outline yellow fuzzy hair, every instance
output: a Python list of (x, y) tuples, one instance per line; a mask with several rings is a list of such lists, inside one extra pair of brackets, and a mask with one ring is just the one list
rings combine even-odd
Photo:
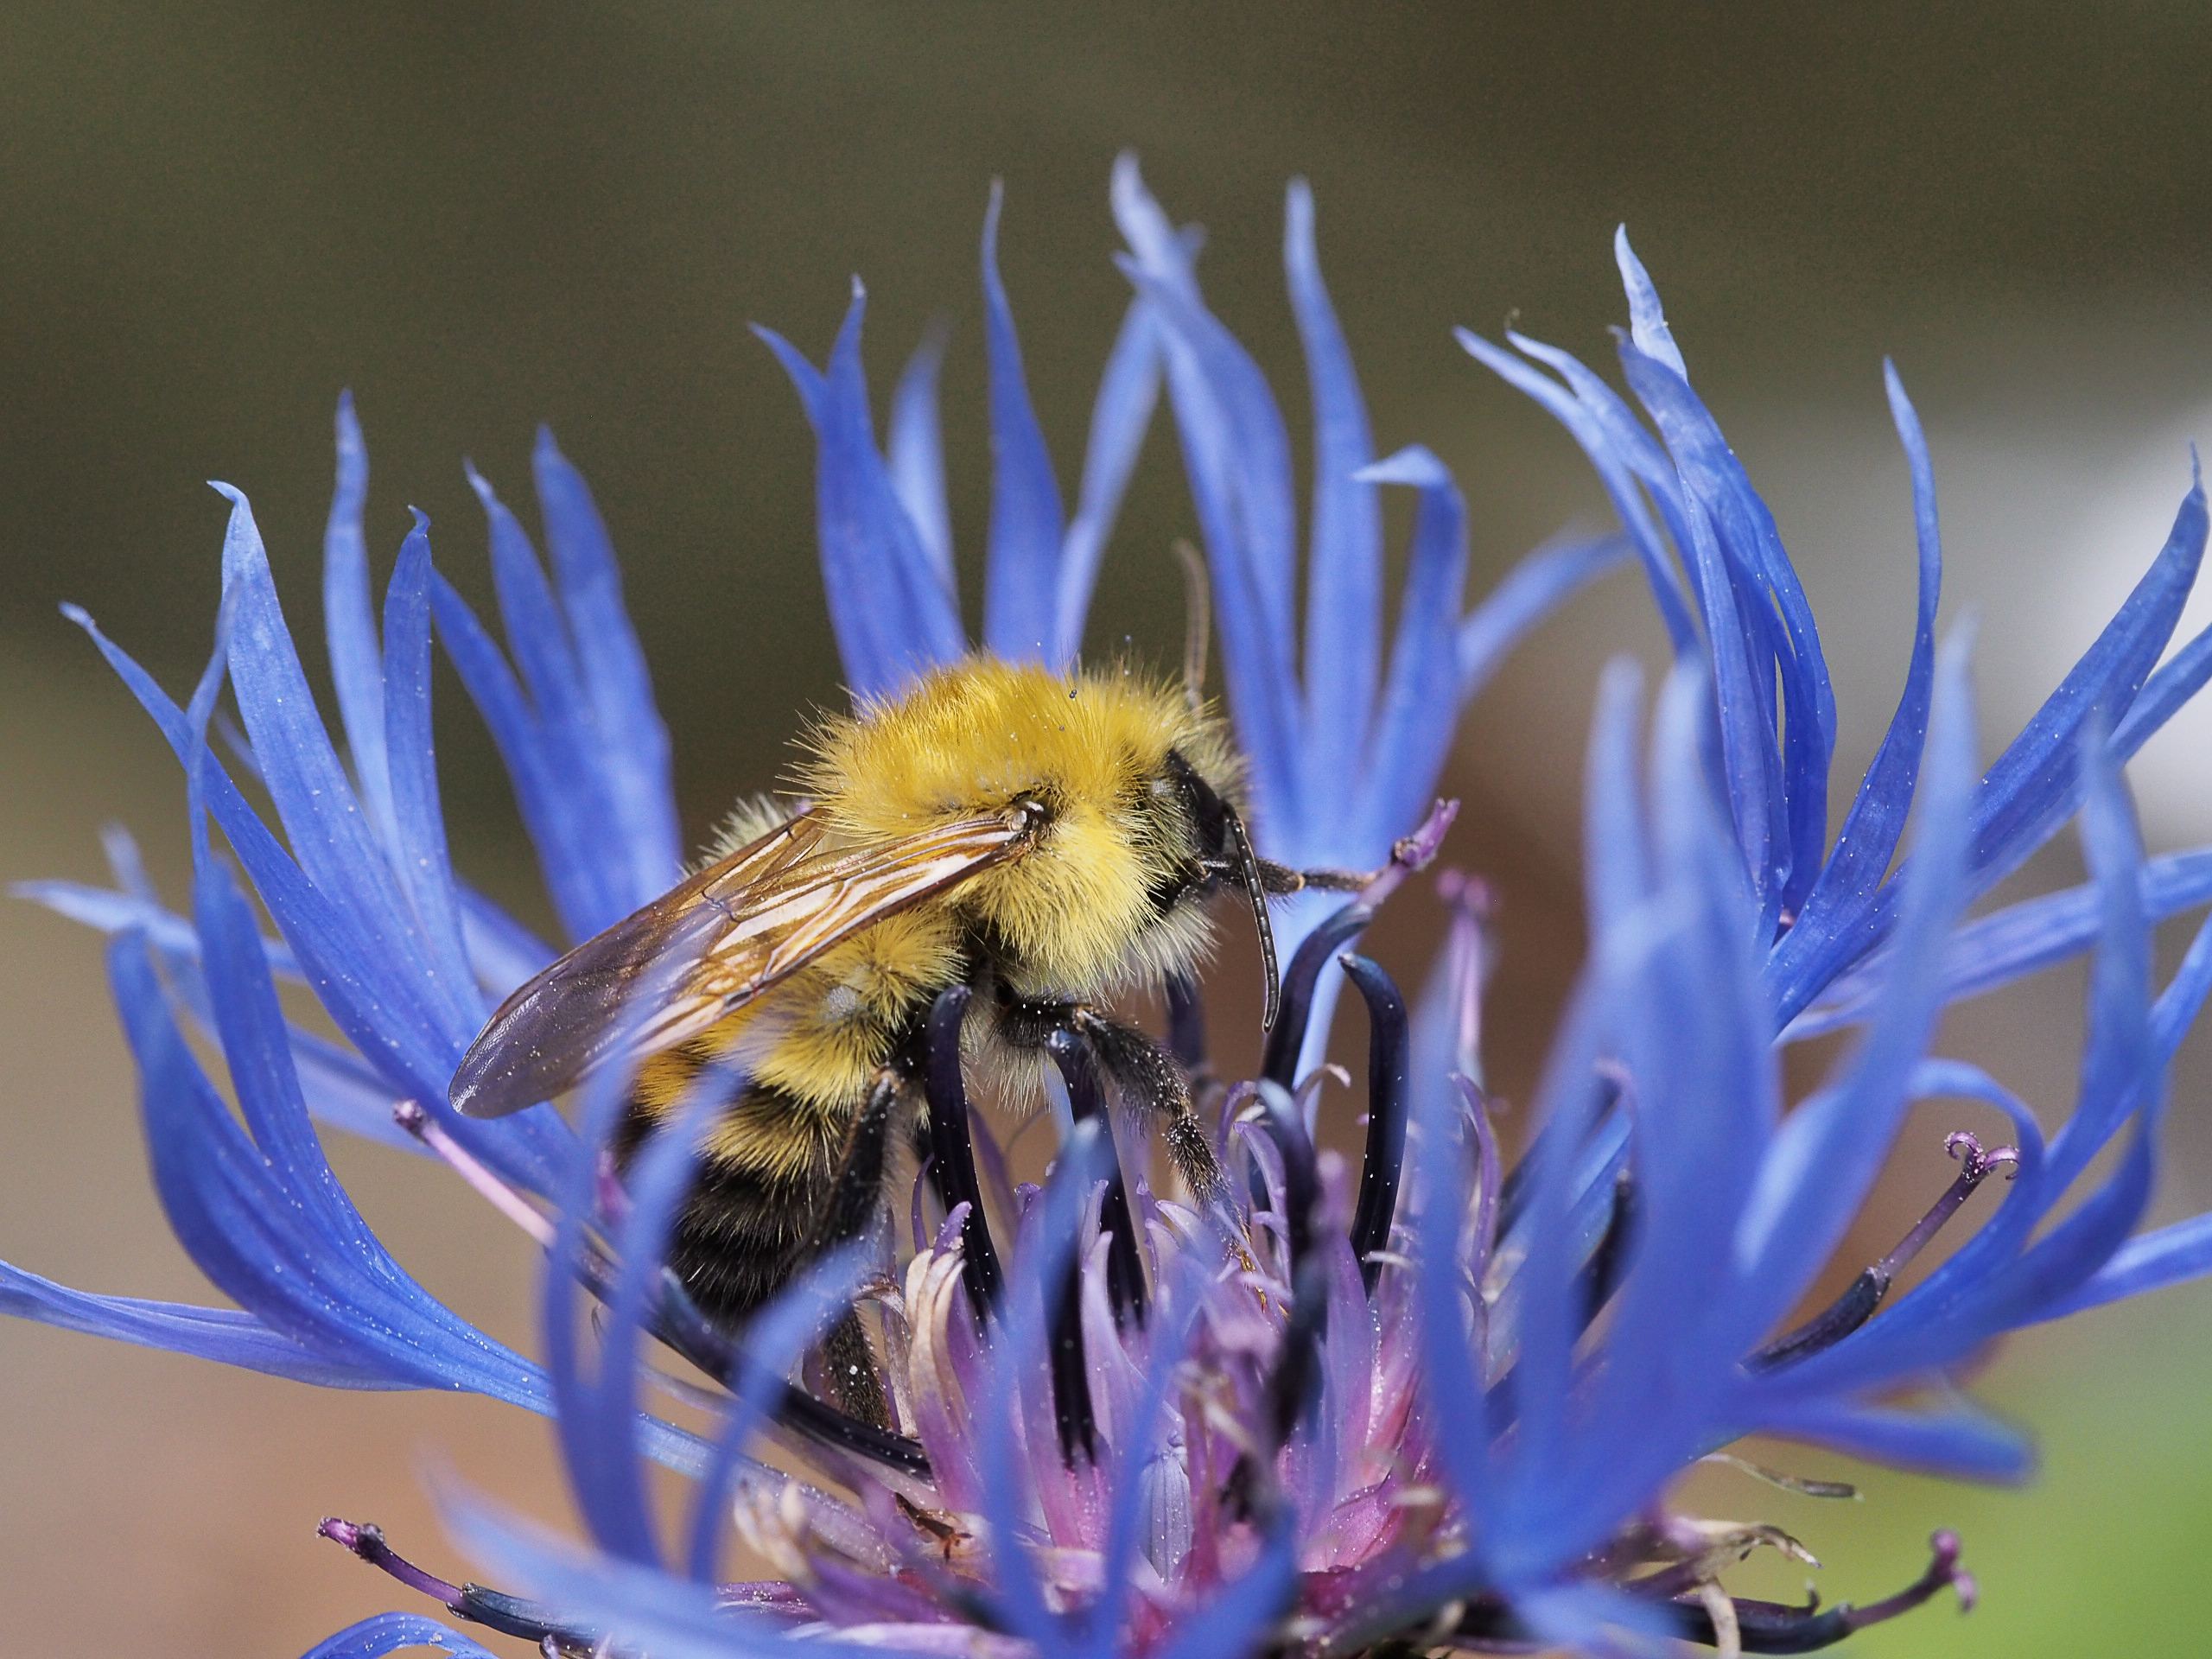
[(826, 719), (811, 732), (797, 782), (844, 834), (863, 842), (904, 836), (1031, 798), (1042, 801), (1051, 817), (1035, 847), (1022, 857), (961, 884), (950, 907), (1002, 941), (1037, 980), (1013, 988), (1024, 995), (1103, 995), (1188, 962), (1204, 950), (1207, 931), (1195, 912), (1162, 929), (1151, 893), (1173, 869), (1178, 853), (1159, 844), (1147, 790), (1166, 787), (1166, 756), (1176, 749), (1227, 802), (1242, 804), (1242, 769), (1217, 717), (1192, 709), (1182, 695), (1122, 667), (1057, 676), (1039, 665), (978, 658), (936, 671), (896, 700), (867, 705), (855, 717)]

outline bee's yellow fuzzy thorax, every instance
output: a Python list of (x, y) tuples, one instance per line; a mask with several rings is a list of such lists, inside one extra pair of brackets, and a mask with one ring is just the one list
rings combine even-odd
[(1156, 916), (1152, 891), (1185, 849), (1161, 845), (1162, 815), (1156, 799), (1171, 749), (1178, 752), (1227, 800), (1242, 796), (1235, 754), (1217, 720), (1190, 708), (1182, 694), (1124, 669), (1055, 674), (1039, 666), (979, 658), (931, 673), (901, 697), (866, 706), (854, 717), (827, 720), (812, 733), (798, 782), (842, 831), (862, 840), (900, 836), (1033, 798), (1051, 815), (1035, 848), (1022, 858), (961, 887), (956, 906), (1001, 938), (1038, 982), (1024, 990), (1090, 991), (1123, 982), (1148, 964), (1131, 960), (1133, 944)]

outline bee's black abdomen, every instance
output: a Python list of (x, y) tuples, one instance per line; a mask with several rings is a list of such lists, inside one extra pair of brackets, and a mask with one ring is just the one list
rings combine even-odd
[[(666, 1258), (703, 1314), (725, 1334), (736, 1334), (748, 1318), (804, 1269), (816, 1226), (834, 1185), (835, 1164), (824, 1136), (809, 1130), (817, 1114), (779, 1090), (754, 1084), (732, 1108), (753, 1121), (780, 1125), (783, 1134), (709, 1150), (700, 1160), (692, 1191), (680, 1209)], [(654, 1116), (633, 1105), (613, 1147), (619, 1166), (626, 1170), (661, 1122)]]
[(762, 1306), (788, 1285), (807, 1266), (814, 1224), (828, 1199), (832, 1177), (826, 1169), (798, 1180), (773, 1180), (753, 1170), (715, 1160), (702, 1165), (692, 1193), (681, 1211), (670, 1244), (668, 1261), (702, 1312), (717, 1327), (733, 1334)]

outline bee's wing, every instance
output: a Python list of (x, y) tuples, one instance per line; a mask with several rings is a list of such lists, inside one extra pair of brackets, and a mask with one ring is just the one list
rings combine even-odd
[(453, 1106), (473, 1117), (498, 1117), (549, 1098), (613, 1061), (638, 1059), (683, 1042), (870, 923), (1027, 850), (1033, 819), (1020, 811), (963, 819), (916, 835), (858, 846), (825, 846), (826, 823), (818, 813), (804, 814), (695, 875), (660, 899), (570, 951), (510, 996), (472, 1044), (448, 1087)]

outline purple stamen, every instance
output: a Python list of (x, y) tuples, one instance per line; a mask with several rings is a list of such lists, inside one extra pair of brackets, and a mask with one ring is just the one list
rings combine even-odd
[(2018, 1166), (2018, 1148), (2004, 1146), (1985, 1153), (1976, 1136), (1958, 1131), (1945, 1138), (1945, 1151), (1961, 1165), (1961, 1173), (1895, 1248), (1874, 1265), (1861, 1272), (1840, 1297), (1821, 1313), (1751, 1356), (1745, 1364), (1757, 1374), (1796, 1363), (1841, 1341), (1872, 1317), (1897, 1274), (1917, 1255), (1985, 1179), (1998, 1168)]
[(1003, 1276), (988, 1226), (974, 1160), (969, 1108), (962, 1071), (959, 1033), (971, 991), (965, 985), (951, 988), (938, 996), (929, 1016), (925, 1079), (930, 1113), (931, 1172), (948, 1214), (964, 1204), (967, 1207), (962, 1230), (963, 1276), (971, 1309), (979, 1321), (988, 1318), (997, 1302)]
[(1281, 1155), (1283, 1171), (1284, 1220), (1290, 1268), (1291, 1293), (1285, 1328), (1273, 1371), (1268, 1379), (1268, 1417), (1275, 1445), (1285, 1442), (1310, 1403), (1321, 1375), (1320, 1344), (1326, 1334), (1327, 1289), (1325, 1268), (1312, 1250), (1313, 1216), (1321, 1192), (1314, 1150), (1306, 1133), (1303, 1116), (1288, 1094), (1276, 1084), (1262, 1083), (1255, 1091), (1262, 1121)]
[(1967, 1132), (1956, 1132), (1945, 1138), (1945, 1152), (1962, 1166), (1958, 1177), (1893, 1250), (1876, 1268), (1891, 1280), (1919, 1253), (1986, 1179), (1999, 1167), (2018, 1167), (2020, 1154), (2016, 1147), (2001, 1147), (1985, 1154), (1977, 1138)]
[(1369, 1130), (1351, 1242), (1367, 1292), (1373, 1295), (1381, 1265), (1369, 1259), (1373, 1252), (1388, 1249), (1395, 1221), (1407, 1135), (1410, 1058), (1408, 1023), (1404, 1000), (1386, 972), (1367, 958), (1348, 954), (1338, 959), (1364, 1001), (1370, 1020)]
[(554, 1622), (536, 1604), (474, 1584), (456, 1585), (435, 1576), (391, 1550), (379, 1528), (371, 1523), (354, 1523), (335, 1517), (324, 1517), (316, 1532), (413, 1590), (438, 1601), (456, 1617), (543, 1646), (550, 1653), (594, 1652), (600, 1639), (594, 1634)]
[(317, 1533), (415, 1591), (440, 1602), (456, 1613), (463, 1612), (466, 1598), (461, 1586), (438, 1578), (391, 1549), (380, 1529), (373, 1523), (353, 1523), (337, 1517), (326, 1517), (318, 1524)]
[(610, 1150), (603, 1147), (598, 1151), (594, 1173), (594, 1200), (596, 1213), (601, 1224), (610, 1228), (620, 1229), (627, 1218), (630, 1209), (629, 1193), (623, 1182), (621, 1171)]
[(1373, 920), (1373, 907), (1355, 900), (1327, 917), (1301, 944), (1282, 979), (1281, 1004), (1276, 1020), (1268, 1032), (1261, 1072), (1262, 1077), (1287, 1090), (1294, 1085), (1294, 1071), (1313, 1011), (1316, 989), (1324, 966)]
[[(1931, 1562), (1918, 1580), (1889, 1598), (1862, 1608), (1843, 1603), (1822, 1612), (1816, 1596), (1802, 1607), (1744, 1599), (1731, 1599), (1741, 1651), (1745, 1653), (1803, 1654), (1832, 1646), (1859, 1630), (1919, 1607), (1948, 1586), (1957, 1595), (1962, 1611), (1971, 1611), (1979, 1592), (1973, 1577), (1959, 1567), (1961, 1547), (1957, 1535), (1946, 1529), (1931, 1535)], [(1719, 1637), (1712, 1614), (1700, 1600), (1685, 1598), (1669, 1604), (1681, 1638), (1709, 1646), (1718, 1645)]]
[(1476, 1141), (1478, 1163), (1478, 1190), (1473, 1249), (1469, 1265), (1470, 1278), (1479, 1285), (1486, 1275), (1497, 1236), (1502, 1183), (1502, 1155), (1484, 1092), (1475, 1080), (1463, 1073), (1455, 1073), (1452, 1078), (1465, 1101)]
[(551, 1224), (448, 1135), (416, 1101), (403, 1098), (391, 1108), (395, 1122), (453, 1168), (467, 1183), (530, 1235), (543, 1249), (551, 1249), (556, 1236)]
[(1368, 880), (1358, 893), (1358, 902), (1370, 909), (1376, 908), (1409, 875), (1424, 868), (1433, 860), (1459, 810), (1459, 801), (1439, 799), (1415, 831), (1395, 842), (1389, 861)]
[(1961, 1541), (1956, 1533), (1946, 1528), (1930, 1535), (1931, 1560), (1921, 1577), (1911, 1585), (1888, 1598), (1864, 1608), (1844, 1606), (1838, 1609), (1853, 1631), (1883, 1622), (1923, 1605), (1946, 1586), (1954, 1590), (1962, 1612), (1971, 1612), (1978, 1600), (1978, 1585), (1973, 1575), (1961, 1567)]
[[(1141, 1323), (1147, 1311), (1147, 1295), (1141, 1258), (1125, 1185), (1116, 1158), (1114, 1161), (1101, 1213), (1101, 1228), (1109, 1232), (1108, 1278), (1109, 1294), (1117, 1321), (1132, 1315)], [(1090, 1052), (1071, 1032), (1054, 1031), (1045, 1046), (1067, 1087), (1072, 1116), (1077, 1124), (1095, 1117), (1106, 1130), (1107, 1122), (1096, 1065)], [(1110, 1157), (1114, 1149), (1109, 1130), (1105, 1143)]]
[(1455, 1014), (1453, 1069), (1481, 1082), (1482, 998), (1491, 956), (1489, 925), (1496, 906), (1495, 893), (1484, 879), (1454, 868), (1440, 871), (1436, 880), (1438, 893), (1452, 911), (1446, 945), (1446, 970)]

